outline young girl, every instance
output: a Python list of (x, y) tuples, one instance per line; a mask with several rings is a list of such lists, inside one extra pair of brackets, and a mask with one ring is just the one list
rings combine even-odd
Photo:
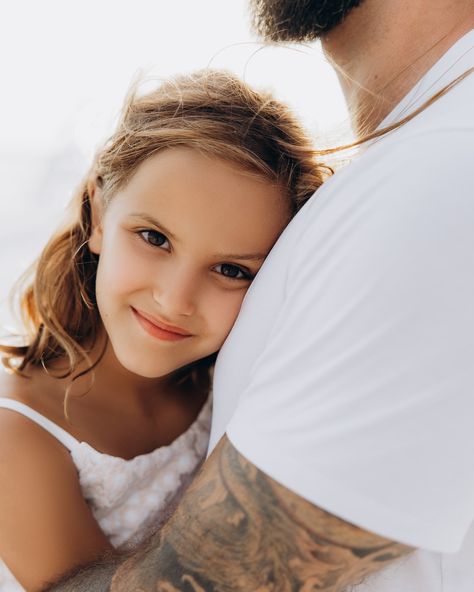
[(326, 171), (314, 161), (310, 140), (286, 107), (269, 96), (254, 91), (229, 74), (209, 71), (173, 79), (146, 96), (132, 96), (127, 103), (117, 130), (100, 152), (74, 200), (70, 222), (48, 242), (35, 267), (33, 281), (21, 294), (21, 307), (28, 333), (23, 347), (0, 345), (6, 372), (0, 378), (0, 591), (39, 590), (62, 572), (120, 546), (138, 544), (150, 526), (162, 520), (205, 456), (210, 420), (210, 375), (216, 355), (233, 324), (247, 290), (270, 249), (292, 216), (322, 182)]

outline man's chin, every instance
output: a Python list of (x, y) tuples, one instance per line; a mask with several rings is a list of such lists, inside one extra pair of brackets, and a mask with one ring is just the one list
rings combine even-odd
[(282, 42), (305, 42), (314, 41), (340, 24), (352, 9), (360, 5), (364, 0), (250, 0), (251, 11), (253, 18), (253, 26), (257, 34), (267, 41)]

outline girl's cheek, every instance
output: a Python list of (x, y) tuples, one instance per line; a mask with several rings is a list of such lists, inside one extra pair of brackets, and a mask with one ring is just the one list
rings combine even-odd
[(209, 302), (208, 312), (212, 316), (212, 324), (215, 328), (216, 332), (221, 335), (222, 341), (226, 338), (232, 327), (239, 313), (246, 290), (235, 290), (237, 291), (223, 292), (219, 291), (213, 299), (213, 303)]
[(155, 272), (150, 264), (149, 258), (141, 256), (136, 246), (125, 240), (117, 240), (108, 246), (100, 256), (98, 274), (101, 279), (102, 290), (112, 289), (113, 287), (114, 292), (123, 293), (142, 287), (151, 286)]

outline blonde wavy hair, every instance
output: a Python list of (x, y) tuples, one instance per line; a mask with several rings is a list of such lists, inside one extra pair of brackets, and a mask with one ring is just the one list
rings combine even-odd
[[(0, 352), (4, 366), (11, 371), (22, 374), (28, 366), (43, 366), (47, 372), (53, 361), (61, 359), (67, 366), (61, 377), (73, 380), (90, 371), (98, 361), (92, 362), (88, 354), (97, 341), (102, 326), (95, 298), (95, 283), (98, 257), (90, 252), (87, 244), (91, 234), (91, 205), (87, 187), (92, 179), (101, 186), (105, 207), (128, 182), (142, 162), (159, 151), (174, 146), (185, 146), (230, 162), (286, 189), (294, 214), (333, 171), (328, 167), (317, 162), (311, 140), (287, 106), (273, 98), (270, 94), (253, 90), (233, 75), (223, 71), (205, 70), (168, 80), (155, 90), (140, 96), (136, 88), (127, 97), (116, 131), (99, 151), (93, 165), (73, 197), (69, 221), (50, 239), (30, 273), (27, 283), (21, 284), (15, 294), (26, 331), (24, 346), (0, 345)], [(191, 379), (204, 388), (209, 388), (210, 372), (215, 356), (211, 356), (182, 370), (180, 379)], [(85, 362), (87, 369), (78, 374), (78, 367)]]

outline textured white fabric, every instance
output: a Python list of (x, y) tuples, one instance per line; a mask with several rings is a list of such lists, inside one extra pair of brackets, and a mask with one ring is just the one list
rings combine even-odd
[[(65, 431), (24, 404), (10, 404), (12, 400), (0, 398), (0, 407), (12, 409), (27, 416), (50, 432), (68, 447), (77, 469), (83, 494), (100, 526), (115, 547), (129, 547), (138, 544), (151, 526), (164, 519), (171, 508), (179, 491), (189, 483), (204, 457), (208, 444), (212, 403), (210, 397), (194, 423), (182, 434), (168, 446), (161, 447), (149, 453), (127, 460), (99, 452), (86, 443), (64, 437)], [(0, 561), (0, 592), (22, 592), (23, 590), (4, 563)]]
[[(365, 529), (422, 549), (383, 575), (370, 579), (357, 590), (361, 592), (473, 592), (474, 583), (474, 366), (474, 77), (473, 73), (402, 128), (372, 143), (356, 160), (325, 184), (286, 229), (248, 292), (238, 320), (219, 357), (215, 373), (211, 450), (225, 431), (233, 445), (258, 468), (314, 504)], [(473, 30), (451, 48), (406, 97), (385, 123), (403, 116), (474, 65), (474, 34)]]

